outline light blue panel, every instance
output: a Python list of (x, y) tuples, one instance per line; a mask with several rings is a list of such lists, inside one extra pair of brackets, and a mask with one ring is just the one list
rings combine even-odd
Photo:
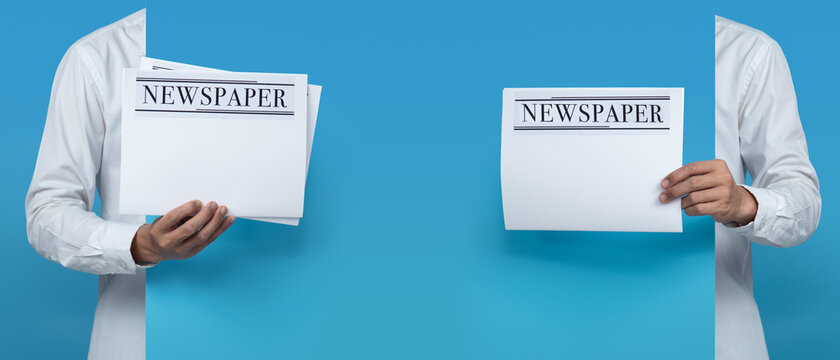
[[(713, 158), (713, 60), (712, 13), (709, 7), (671, 2), (644, 5), (619, 3), (493, 2), (467, 4), (449, 1), (403, 2), (148, 1), (148, 55), (228, 70), (309, 73), (311, 82), (325, 86), (306, 192), (305, 216), (299, 228), (241, 220), (205, 252), (187, 261), (164, 263), (148, 272), (147, 305), (148, 356), (153, 359), (201, 358), (404, 359), (711, 358), (713, 353), (713, 227), (711, 219), (687, 219), (684, 234), (601, 233), (505, 231), (502, 216), (499, 165), (502, 87), (543, 86), (686, 86), (685, 161)], [(628, 152), (603, 156), (647, 156)]]
[(762, 30), (775, 39), (784, 51), (790, 67), (797, 95), (800, 115), (806, 136), (811, 160), (817, 172), (823, 204), (820, 223), (816, 232), (807, 242), (797, 247), (780, 249), (753, 244), (754, 288), (764, 327), (768, 350), (772, 359), (833, 359), (840, 358), (836, 335), (840, 333), (840, 285), (837, 261), (840, 250), (840, 224), (837, 220), (840, 213), (840, 164), (837, 159), (838, 148), (837, 135), (840, 131), (837, 108), (837, 85), (840, 81), (838, 62), (840, 55), (840, 32), (836, 17), (840, 10), (840, 6), (835, 2), (798, 2), (794, 3), (749, 1), (745, 2), (719, 2), (715, 10), (717, 14)]
[(4, 3), (0, 12), (0, 64), (4, 72), (0, 94), (3, 104), (0, 116), (0, 153), (4, 154), (0, 182), (0, 226), (3, 230), (0, 239), (0, 273), (2, 277), (0, 288), (0, 359), (84, 359), (87, 353), (97, 295), (97, 277), (64, 268), (38, 255), (27, 242), (24, 201), (33, 173), (45, 121), (53, 78), (61, 58), (73, 42), (93, 31), (141, 9), (144, 1), (121, 1), (88, 0), (64, 2), (12, 1)]

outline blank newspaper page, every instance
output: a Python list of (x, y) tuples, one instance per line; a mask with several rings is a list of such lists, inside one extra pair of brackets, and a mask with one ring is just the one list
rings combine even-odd
[(307, 118), (306, 75), (283, 74), (163, 71), (125, 69), (123, 91), (120, 209), (121, 214), (160, 215), (189, 200), (216, 201), (227, 206), (231, 214), (242, 217), (301, 217), (303, 209)]
[[(307, 133), (306, 156), (305, 172), (308, 173), (308, 169), (316, 125), (322, 87), (318, 85), (307, 84)], [(192, 71), (196, 72), (213, 71), (224, 71), (222, 70), (180, 63), (147, 57), (142, 57), (140, 68), (148, 70), (179, 71)], [(298, 226), (300, 218), (288, 217), (248, 217), (248, 219), (289, 225)]]
[(682, 165), (683, 115), (683, 88), (507, 88), (503, 93), (501, 164), (501, 179), (505, 227), (510, 230), (630, 231), (649, 232), (682, 232), (682, 218), (679, 200), (662, 205), (658, 199), (661, 179)]

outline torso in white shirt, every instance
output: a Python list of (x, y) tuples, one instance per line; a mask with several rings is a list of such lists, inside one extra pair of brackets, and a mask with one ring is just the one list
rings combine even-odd
[(758, 203), (758, 213), (752, 223), (740, 228), (716, 224), (715, 240), (716, 288), (715, 328), (715, 351), (717, 359), (767, 359), (768, 355), (761, 321), (753, 293), (751, 246), (753, 242), (774, 246), (792, 246), (807, 240), (816, 227), (820, 211), (820, 199), (816, 174), (809, 160), (788, 65), (778, 44), (762, 32), (720, 17), (715, 18), (715, 48), (716, 158), (725, 160), (735, 181), (744, 184), (747, 171), (753, 176), (753, 186), (745, 186), (755, 197)]
[[(118, 214), (121, 130), (121, 77), (124, 68), (138, 68), (141, 56), (145, 55), (145, 10), (141, 10), (117, 22), (96, 31), (77, 42), (72, 46), (84, 47), (93, 69), (101, 69), (92, 76), (100, 78), (99, 85), (105, 98), (100, 99), (104, 114), (105, 130), (102, 153), (102, 159), (97, 181), (98, 192), (100, 196), (103, 219), (130, 222), (145, 222), (143, 217), (122, 217)], [(99, 293), (88, 359), (145, 359), (145, 271), (139, 268), (135, 274), (100, 275)]]

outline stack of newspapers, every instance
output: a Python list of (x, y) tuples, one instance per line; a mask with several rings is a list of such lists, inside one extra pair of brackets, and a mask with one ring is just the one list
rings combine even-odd
[(121, 166), (119, 212), (125, 215), (161, 215), (189, 200), (214, 201), (229, 208), (229, 214), (250, 219), (297, 226), (303, 214), (305, 185), (322, 87), (308, 84), (306, 74), (286, 74), (230, 72), (143, 57), (139, 69), (125, 69), (122, 92)]

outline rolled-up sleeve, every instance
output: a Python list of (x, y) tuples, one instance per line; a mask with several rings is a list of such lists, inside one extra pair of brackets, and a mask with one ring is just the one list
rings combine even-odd
[(777, 43), (770, 39), (757, 55), (745, 80), (740, 111), (740, 151), (745, 166), (753, 178), (751, 186), (744, 186), (757, 199), (758, 209), (754, 222), (734, 229), (756, 243), (780, 247), (790, 247), (806, 241), (816, 229), (820, 217), (821, 205), (817, 175), (810, 161), (804, 132), (800, 121), (794, 87), (787, 61)]
[(101, 91), (87, 55), (83, 49), (74, 45), (66, 53), (57, 70), (54, 81), (43, 135), (32, 181), (26, 197), (27, 234), (30, 243), (39, 254), (68, 268), (96, 274), (122, 273), (133, 274), (137, 269), (130, 252), (130, 245), (140, 224), (104, 220), (92, 212), (97, 178), (101, 163), (105, 130)]

